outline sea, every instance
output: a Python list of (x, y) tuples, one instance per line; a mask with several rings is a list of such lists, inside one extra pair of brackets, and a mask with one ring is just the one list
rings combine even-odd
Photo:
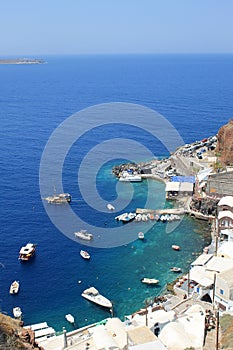
[[(167, 285), (177, 277), (169, 270), (173, 266), (179, 266), (185, 274), (191, 263), (211, 241), (209, 223), (185, 216), (173, 226), (159, 222), (131, 222), (124, 225), (114, 219), (117, 215), (141, 208), (160, 209), (173, 206), (172, 202), (165, 202), (165, 186), (163, 182), (147, 179), (135, 184), (119, 183), (112, 172), (112, 167), (128, 161), (148, 161), (155, 158), (166, 158), (173, 147), (203, 139), (216, 134), (221, 126), (227, 123), (232, 116), (233, 106), (233, 55), (114, 55), (44, 56), (45, 64), (31, 65), (0, 65), (0, 114), (1, 130), (0, 147), (1, 197), (0, 204), (1, 220), (0, 269), (0, 312), (12, 316), (12, 307), (21, 306), (25, 325), (47, 321), (59, 334), (64, 326), (68, 330), (103, 320), (110, 316), (110, 312), (82, 298), (81, 292), (92, 285), (113, 302), (113, 314), (121, 319), (153, 301), (155, 297), (165, 292)], [(37, 244), (36, 256), (24, 264), (18, 260), (19, 249), (29, 242)], [(68, 192), (73, 196), (70, 204), (53, 205), (46, 202), (44, 197), (62, 192)], [(75, 239), (73, 232), (84, 228), (94, 234), (93, 242), (86, 243)], [(20, 281), (20, 292), (16, 295), (9, 295), (10, 284), (15, 280)], [(159, 285), (151, 287), (140, 282), (145, 277), (160, 279)], [(70, 325), (64, 317), (69, 312), (75, 317), (75, 326)], [(90, 262), (80, 256), (81, 248), (87, 250), (91, 256)], [(112, 213), (106, 209), (106, 203), (113, 203), (116, 209)], [(137, 239), (138, 231), (145, 232), (145, 241)], [(176, 251), (171, 249), (172, 244), (178, 244), (182, 250)]]

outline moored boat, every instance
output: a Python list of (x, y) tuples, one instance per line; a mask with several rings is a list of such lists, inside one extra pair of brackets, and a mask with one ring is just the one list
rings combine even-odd
[(27, 261), (31, 259), (34, 255), (36, 250), (36, 244), (28, 243), (27, 242), (26, 246), (23, 246), (20, 250), (19, 254), (19, 258), (18, 259), (22, 261)]
[(66, 314), (68, 315), (65, 315), (66, 320), (72, 324), (74, 324), (75, 321), (73, 316), (70, 314)]
[(87, 251), (81, 250), (80, 253), (81, 256), (85, 259), (89, 260), (90, 259), (90, 255)]
[(176, 245), (172, 245), (172, 249), (178, 251), (180, 250), (180, 246)]
[(147, 284), (158, 284), (159, 282), (159, 280), (158, 279), (148, 278), (144, 278), (140, 280), (142, 281), (140, 282)]
[(115, 208), (112, 204), (108, 203), (107, 205), (107, 209), (109, 209), (111, 211), (115, 210)]
[(16, 319), (21, 319), (22, 313), (21, 308), (19, 307), (14, 307), (13, 310), (13, 314)]
[(81, 231), (74, 232), (75, 237), (85, 240), (91, 240), (93, 239), (93, 235), (90, 233), (89, 233), (85, 230), (79, 230)]
[(140, 182), (142, 181), (142, 177), (137, 173), (136, 173), (125, 171), (124, 170), (119, 178), (119, 181), (124, 182)]
[(138, 234), (138, 238), (142, 240), (144, 239), (144, 233), (143, 232), (139, 232)]
[(12, 294), (17, 294), (19, 291), (19, 281), (14, 280), (16, 281), (12, 282), (11, 286), (10, 287), (9, 293)]
[(170, 267), (170, 271), (175, 272), (177, 273), (182, 271), (180, 267), (172, 267), (171, 269)]
[(90, 287), (82, 292), (81, 296), (86, 299), (103, 307), (110, 308), (112, 307), (112, 305), (111, 301), (107, 299), (107, 298), (100, 294), (98, 290), (96, 288), (92, 287)]
[(124, 223), (127, 223), (135, 219), (136, 215), (136, 213), (124, 213), (122, 214), (118, 215), (120, 216), (115, 217), (116, 220), (121, 221)]

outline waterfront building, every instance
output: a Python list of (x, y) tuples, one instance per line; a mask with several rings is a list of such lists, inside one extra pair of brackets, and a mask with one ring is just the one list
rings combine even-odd
[(221, 311), (233, 311), (233, 268), (232, 268), (217, 275), (216, 279), (215, 292), (215, 304), (219, 309)]
[(183, 196), (192, 196), (194, 188), (195, 181), (195, 177), (193, 176), (172, 176), (171, 181), (166, 183), (166, 187), (165, 190), (166, 194), (166, 198), (169, 199), (175, 198), (180, 195)]
[(233, 196), (224, 196), (218, 203), (218, 210), (217, 225), (218, 235), (220, 239), (220, 241), (226, 241), (233, 242)]

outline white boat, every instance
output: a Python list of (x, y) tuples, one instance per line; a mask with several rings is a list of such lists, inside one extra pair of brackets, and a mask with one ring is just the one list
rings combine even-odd
[(87, 289), (83, 291), (84, 292), (80, 295), (86, 299), (103, 307), (110, 308), (112, 307), (112, 305), (111, 301), (107, 299), (107, 298), (100, 294), (98, 290), (96, 289), (97, 288), (91, 287)]
[(142, 284), (143, 283), (150, 284), (158, 284), (159, 282), (159, 280), (155, 279), (148, 278), (145, 278), (141, 279)]
[(56, 204), (69, 203), (71, 202), (71, 198), (72, 198), (70, 194), (68, 193), (63, 193), (59, 194), (56, 194), (52, 196), (47, 196), (49, 197), (43, 198), (50, 204)]
[(20, 319), (22, 315), (22, 312), (20, 307), (14, 307), (13, 310), (13, 314), (15, 318)]
[(93, 235), (90, 233), (89, 233), (85, 230), (81, 230), (77, 232), (74, 232), (75, 237), (85, 240), (91, 240), (93, 239)]
[(131, 173), (127, 171), (123, 171), (119, 179), (119, 181), (124, 182), (138, 182), (142, 181), (142, 177), (137, 173)]
[(66, 320), (72, 324), (74, 324), (75, 321), (73, 316), (70, 314), (66, 314), (68, 315), (65, 315)]
[(172, 245), (172, 249), (178, 251), (180, 250), (180, 246), (176, 245)]
[(111, 211), (115, 210), (115, 208), (112, 204), (108, 203), (107, 205), (107, 209), (109, 209)]
[(19, 258), (18, 259), (22, 261), (27, 261), (31, 259), (34, 255), (36, 250), (36, 244), (28, 243), (27, 242), (26, 246), (21, 247), (19, 254)]
[(172, 267), (170, 270), (170, 271), (175, 272), (177, 273), (182, 271), (181, 268), (177, 267)]
[(144, 233), (143, 232), (139, 232), (138, 234), (138, 238), (142, 240), (144, 239)]
[(124, 223), (130, 222), (131, 221), (135, 219), (136, 215), (136, 213), (124, 213), (114, 218), (117, 219), (115, 220), (122, 221)]
[(83, 258), (88, 260), (89, 258), (90, 260), (90, 254), (86, 251), (82, 250), (81, 249), (80, 254)]
[(19, 291), (19, 281), (16, 281), (12, 282), (12, 283), (10, 287), (9, 293), (12, 294), (17, 294)]

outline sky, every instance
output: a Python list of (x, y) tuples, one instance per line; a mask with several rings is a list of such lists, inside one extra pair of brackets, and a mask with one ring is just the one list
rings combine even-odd
[(0, 0), (0, 56), (23, 55), (70, 54), (91, 54), (176, 53), (233, 53), (233, 0)]

